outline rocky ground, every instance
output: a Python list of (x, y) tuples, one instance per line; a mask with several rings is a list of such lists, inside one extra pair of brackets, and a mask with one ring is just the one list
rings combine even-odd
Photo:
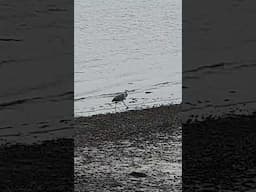
[(181, 125), (178, 115), (181, 106), (166, 106), (138, 111), (129, 111), (121, 113), (101, 115), (76, 119), (75, 154), (75, 191), (79, 192), (90, 191), (98, 192), (111, 191), (120, 191), (124, 192), (133, 191), (181, 191), (181, 162)]
[(253, 192), (256, 188), (256, 160), (255, 156), (256, 150), (256, 134), (255, 130), (256, 114), (248, 116), (232, 116), (215, 119), (208, 118), (202, 122), (186, 123), (182, 125), (182, 133), (178, 114), (180, 110), (179, 106), (168, 106), (156, 108), (114, 114), (100, 115), (75, 119), (76, 125), (75, 147), (72, 139), (62, 139), (51, 141), (46, 141), (40, 144), (28, 145), (0, 145), (0, 174), (1, 178), (0, 187), (3, 191), (16, 191), (37, 192), (54, 191), (58, 192), (67, 191), (73, 191), (73, 179), (75, 184), (75, 191), (97, 191), (171, 191), (186, 191), (191, 192), (204, 191), (213, 192), (218, 191), (229, 192), (233, 191), (246, 192)]

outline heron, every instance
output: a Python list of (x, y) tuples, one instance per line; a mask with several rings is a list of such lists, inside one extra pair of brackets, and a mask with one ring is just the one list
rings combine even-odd
[(112, 99), (112, 102), (116, 103), (115, 104), (115, 112), (116, 110), (116, 105), (118, 102), (122, 102), (126, 107), (127, 110), (129, 108), (125, 103), (124, 101), (128, 95), (128, 90), (125, 90), (124, 92), (117, 95)]

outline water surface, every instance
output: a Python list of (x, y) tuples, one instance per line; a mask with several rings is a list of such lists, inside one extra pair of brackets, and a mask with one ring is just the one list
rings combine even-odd
[[(75, 0), (75, 116), (87, 116), (100, 113), (114, 112), (114, 106), (111, 102), (113, 96), (126, 89), (129, 90), (129, 95), (126, 103), (129, 105), (130, 109), (149, 107), (162, 104), (179, 103), (181, 100), (181, 72), (182, 68), (181, 61), (181, 0), (162, 0), (158, 1), (150, 0), (126, 0), (122, 1), (118, 0)], [(118, 106), (118, 111), (125, 110), (124, 106)]]

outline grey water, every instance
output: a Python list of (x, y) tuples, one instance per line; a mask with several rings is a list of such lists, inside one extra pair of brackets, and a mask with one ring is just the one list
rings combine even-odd
[[(138, 109), (160, 105), (176, 103), (180, 103), (182, 94), (182, 62), (181, 58), (182, 18), (182, 1), (178, 0), (111, 0), (75, 0), (75, 83), (75, 116), (88, 116), (101, 113), (115, 112), (114, 106), (111, 102), (112, 98), (118, 93), (127, 89), (128, 91), (128, 97), (126, 102), (130, 109)], [(118, 104), (118, 111), (122, 111), (126, 108)]]

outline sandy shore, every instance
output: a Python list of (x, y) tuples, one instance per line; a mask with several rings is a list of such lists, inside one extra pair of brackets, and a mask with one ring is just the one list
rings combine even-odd
[[(182, 161), (182, 183), (183, 191), (253, 191), (256, 187), (256, 161), (255, 157), (256, 134), (255, 130), (256, 114), (248, 116), (237, 116), (214, 119), (208, 119), (202, 122), (196, 122), (182, 125), (182, 154), (181, 150), (181, 127), (178, 116), (179, 106), (172, 106), (137, 111), (129, 111), (124, 113), (101, 115), (76, 119), (75, 158), (75, 191), (181, 191), (181, 159)], [(3, 191), (73, 191), (73, 139), (59, 139), (54, 141), (46, 141), (41, 144), (29, 145), (18, 144), (10, 146), (0, 145), (0, 174), (1, 178), (0, 187)]]
[(101, 115), (76, 119), (75, 154), (75, 191), (92, 191), (96, 192), (113, 191), (181, 191), (181, 125), (178, 116), (180, 105), (174, 106), (166, 106), (138, 111), (129, 111), (121, 113)]

